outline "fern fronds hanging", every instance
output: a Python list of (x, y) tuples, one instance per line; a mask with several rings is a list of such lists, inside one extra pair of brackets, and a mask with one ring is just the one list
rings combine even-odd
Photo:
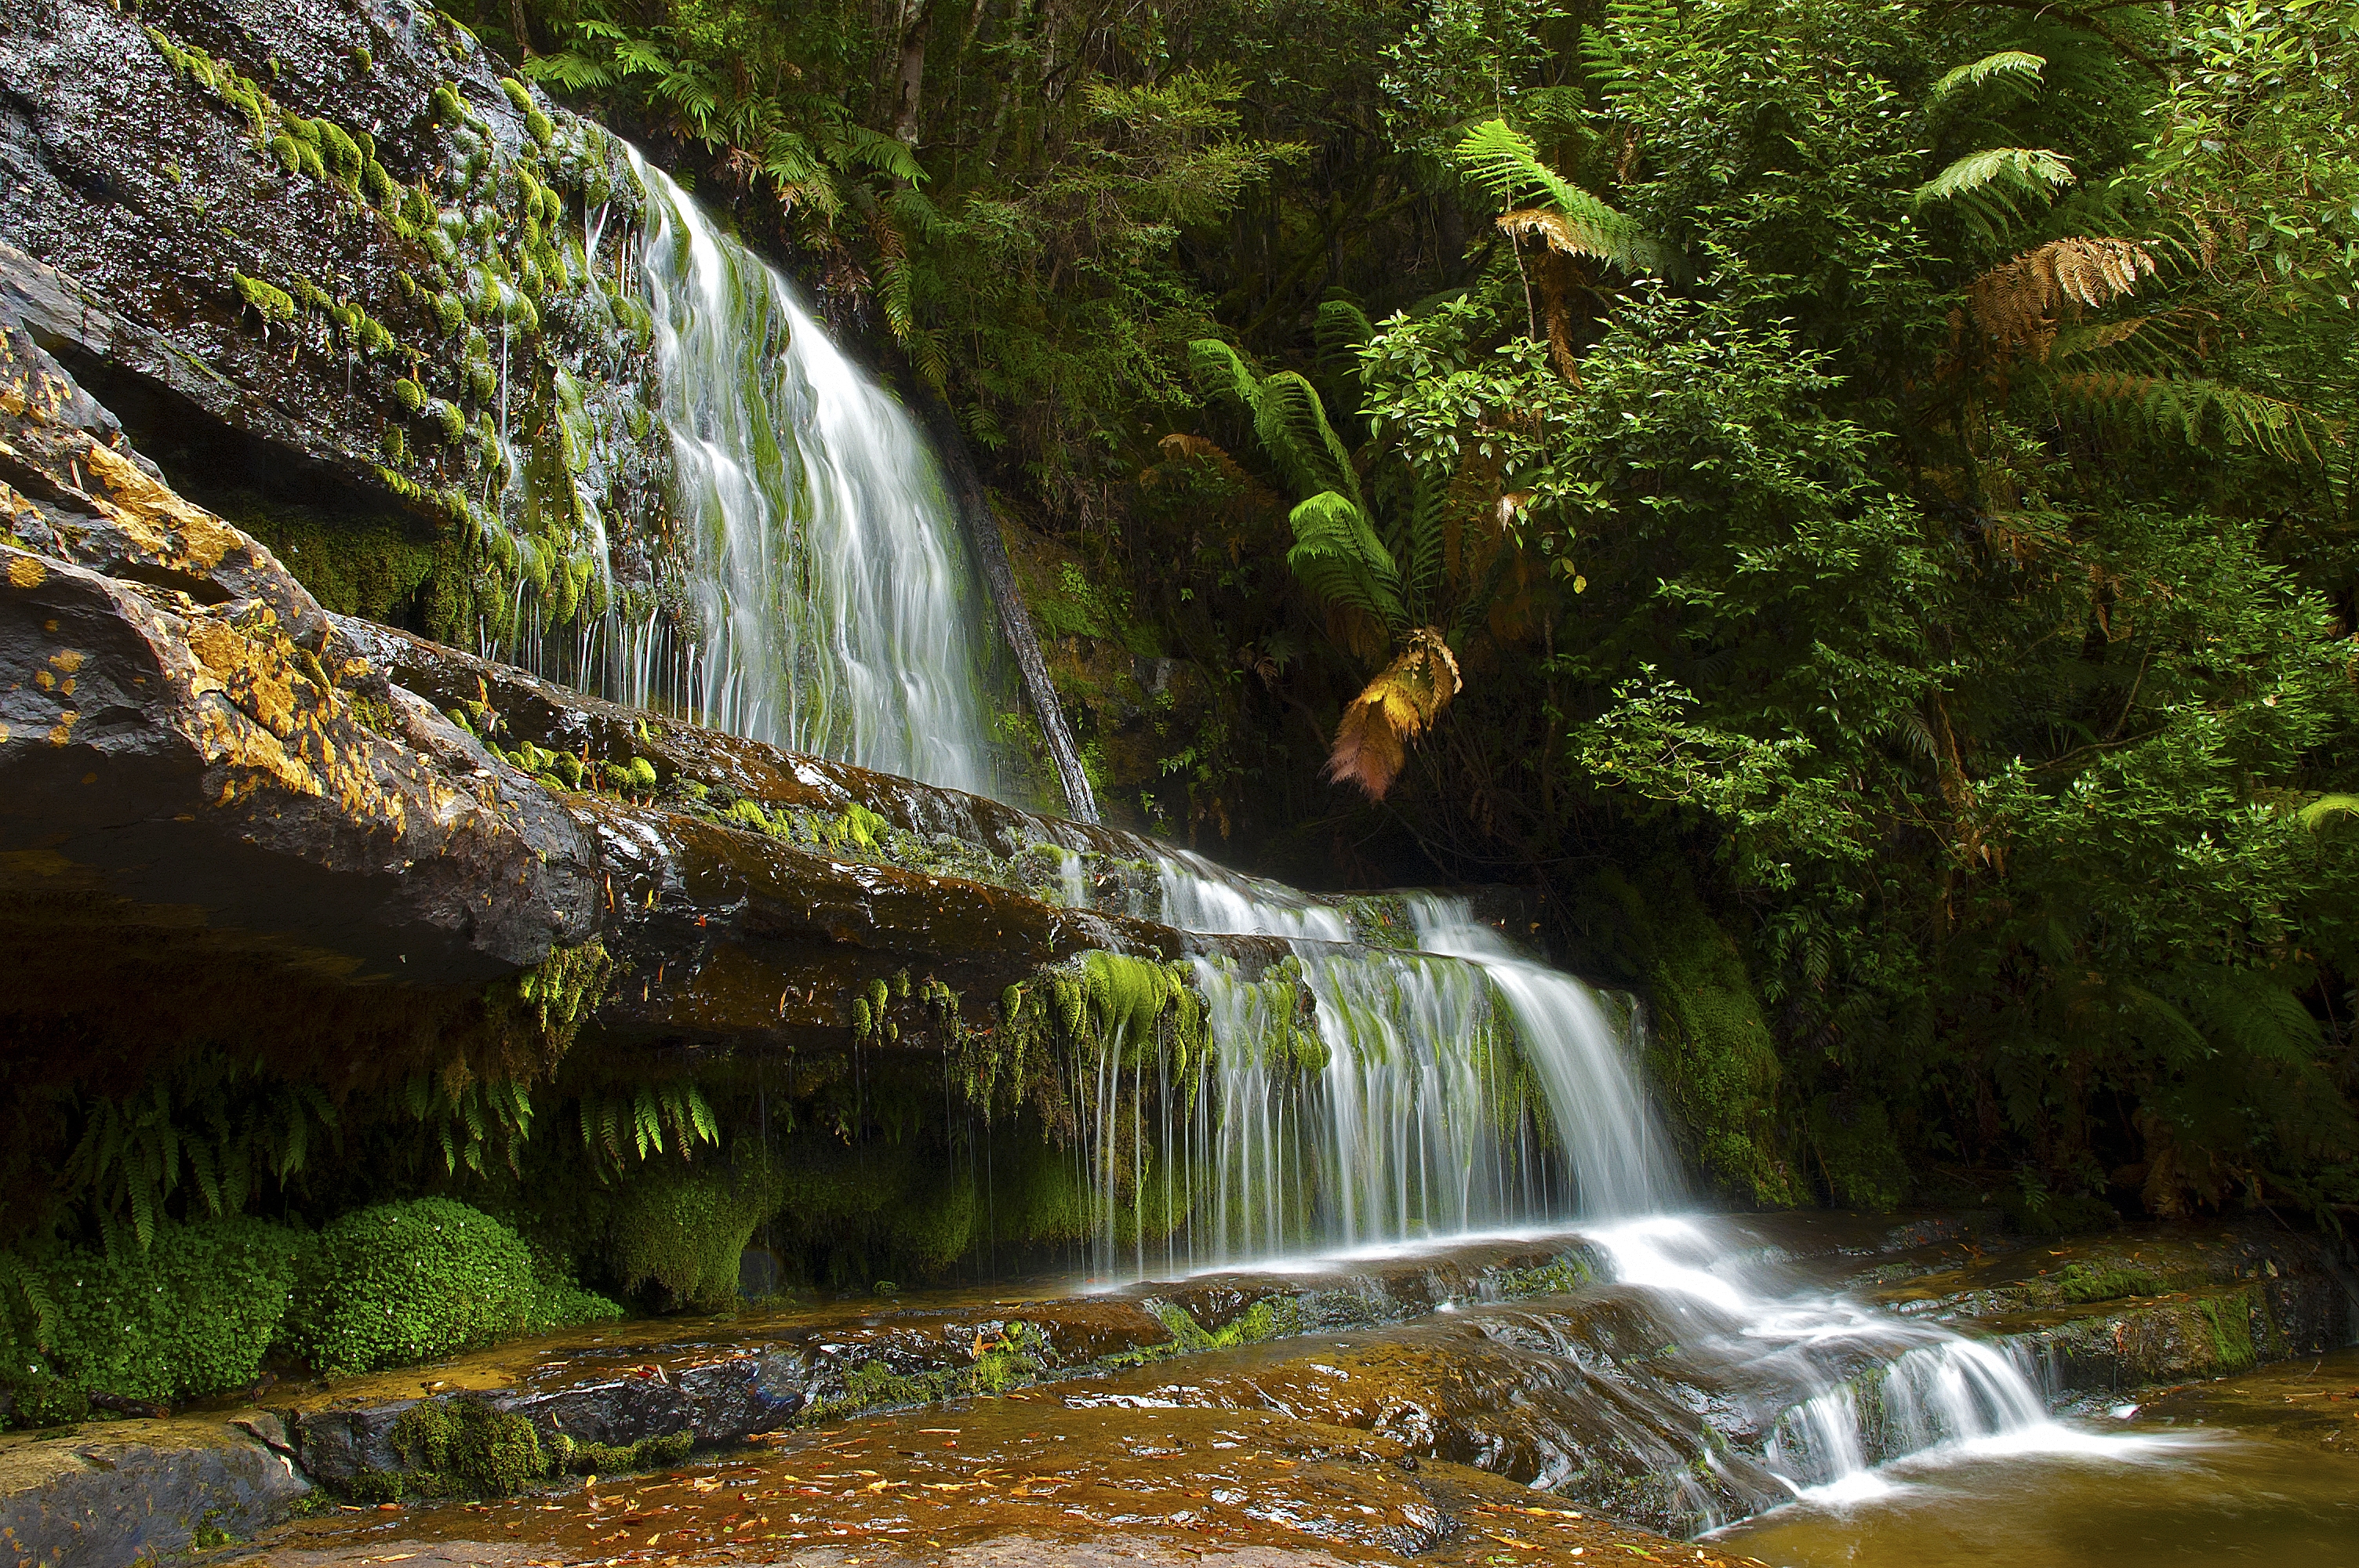
[(2001, 49), (1953, 69), (1934, 82), (1928, 93), (1928, 103), (1938, 103), (1962, 90), (1998, 81), (2026, 87), (2038, 81), (2047, 63), (2044, 57), (2016, 49)]
[(1297, 541), (1288, 554), (1288, 564), (1299, 579), (1321, 599), (1367, 612), (1397, 633), (1406, 622), (1398, 567), (1357, 503), (1331, 490), (1304, 500), (1289, 513), (1289, 523)]
[(1981, 274), (1966, 288), (1966, 311), (1994, 350), (2004, 355), (2027, 351), (2035, 358), (2045, 356), (2063, 320), (2081, 310), (2100, 308), (2135, 291), (2143, 278), (2156, 275), (2157, 265), (2148, 243), (2120, 238), (2071, 237), (2041, 244)]
[(1458, 665), (1439, 629), (1421, 627), (1408, 633), (1401, 651), (1346, 708), (1339, 723), (1324, 773), (1332, 780), (1355, 784), (1373, 800), (1381, 800), (1404, 765), (1408, 743), (1430, 728), (1462, 686)]
[(1912, 199), (1917, 205), (1954, 199), (1981, 191), (1999, 181), (2009, 180), (2027, 188), (2060, 187), (2071, 183), (2074, 178), (2068, 161), (2061, 155), (2045, 148), (1997, 147), (1969, 154), (1958, 158), (1916, 190)]
[(1198, 340), (1190, 344), (1191, 363), (1200, 391), (1234, 401), (1251, 416), (1257, 439), (1299, 494), (1337, 492), (1357, 508), (1364, 505), (1352, 457), (1332, 427), (1317, 390), (1299, 373), (1282, 371), (1264, 378), (1255, 373), (1231, 344), (1216, 340)]
[[(1542, 160), (1531, 141), (1501, 119), (1476, 125), (1460, 143), (1453, 153), (1460, 165), (1498, 204), (1510, 210), (1497, 223), (1509, 233), (1538, 232), (1555, 249), (1607, 262), (1632, 275), (1659, 275), (1669, 271), (1669, 254), (1660, 243), (1604, 201), (1566, 180)], [(1516, 206), (1520, 192), (1535, 189), (1554, 211)]]
[(2207, 378), (2113, 372), (2083, 372), (2059, 375), (2049, 384), (2056, 397), (2109, 412), (2126, 411), (2151, 429), (2171, 432), (2193, 445), (2217, 438), (2229, 444), (2253, 447), (2287, 462), (2318, 457), (2323, 444), (2336, 440), (2336, 432), (2314, 412), (2300, 406)]

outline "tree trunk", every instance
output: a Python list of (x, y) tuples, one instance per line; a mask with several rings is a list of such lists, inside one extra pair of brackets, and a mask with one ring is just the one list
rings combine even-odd
[(913, 148), (919, 141), (924, 64), (932, 8), (930, 0), (911, 0), (903, 11), (904, 24), (900, 38), (892, 117), (892, 135)]

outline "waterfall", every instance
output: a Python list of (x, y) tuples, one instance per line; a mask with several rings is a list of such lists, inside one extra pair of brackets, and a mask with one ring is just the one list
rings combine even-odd
[(993, 793), (987, 705), (981, 686), (986, 646), (971, 571), (960, 549), (940, 467), (908, 414), (845, 357), (814, 321), (782, 273), (723, 237), (687, 194), (633, 151), (629, 161), (647, 190), (647, 230), (640, 252), (640, 277), (653, 311), (677, 489), (692, 569), (685, 585), (697, 642), (687, 656), (688, 706), (701, 722), (759, 740), (973, 793)]
[[(1281, 936), (1292, 953), (1288, 964), (1249, 979), (1229, 959), (1193, 959), (1193, 979), (1205, 1008), (1209, 1050), (1172, 1086), (1159, 1057), (1106, 1050), (1082, 1119), (1129, 1119), (1128, 1165), (1093, 1154), (1093, 1269), (1102, 1278), (1160, 1267), (1198, 1271), (1299, 1254), (1397, 1245), (1649, 1211), (1681, 1190), (1628, 1049), (1630, 1032), (1593, 988), (1514, 952), (1460, 900), (1417, 894), (1408, 900), (1412, 946), (1362, 944), (1337, 905), (1176, 852), (1162, 853), (1152, 887), (1133, 893), (1131, 911), (1193, 933)], [(1103, 1125), (1085, 1135), (1101, 1152), (1121, 1141)], [(1139, 1125), (1147, 1105), (1158, 1106), (1157, 1125)]]

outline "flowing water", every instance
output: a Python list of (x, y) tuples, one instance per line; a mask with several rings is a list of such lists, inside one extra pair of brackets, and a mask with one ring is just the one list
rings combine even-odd
[[(1856, 1509), (1900, 1520), (1924, 1474), (2114, 1473), (2173, 1454), (2169, 1437), (2059, 1423), (2034, 1366), (1990, 1342), (1892, 1313), (1828, 1284), (1730, 1222), (1679, 1216), (1691, 1203), (1644, 1086), (1636, 1008), (1516, 951), (1457, 898), (1397, 894), (1406, 920), (1375, 930), (1347, 902), (1310, 896), (1133, 838), (1145, 879), (1092, 873), (1107, 840), (1041, 825), (1062, 857), (1061, 902), (1151, 919), (1190, 933), (1277, 937), (1290, 957), (1256, 974), (1224, 957), (1191, 959), (1205, 1048), (1114, 1036), (1074, 1078), (1078, 1160), (1092, 1194), (1090, 1271), (1099, 1284), (1248, 1268), (1317, 1269), (1312, 1257), (1385, 1257), (1489, 1235), (1561, 1234), (1580, 1250), (1579, 1291), (1556, 1306), (1445, 1303), (1422, 1335), (1512, 1391), (1449, 1416), (1500, 1452), (1527, 1452), (1532, 1482), (1575, 1492), (1615, 1476), (1624, 1507), (1685, 1533), (1776, 1510), (1750, 1540), (1810, 1562), (1845, 1561)], [(985, 611), (935, 458), (906, 412), (832, 346), (783, 276), (720, 234), (677, 186), (633, 156), (650, 199), (634, 264), (653, 312), (688, 562), (678, 623), (609, 611), (573, 661), (625, 702), (671, 707), (741, 734), (982, 795), (997, 793)], [(1174, 1407), (1209, 1397), (1200, 1389), (1155, 1397)]]

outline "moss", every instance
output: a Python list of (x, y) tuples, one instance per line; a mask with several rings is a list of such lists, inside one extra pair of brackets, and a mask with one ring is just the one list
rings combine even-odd
[(359, 1210), (330, 1224), (300, 1260), (286, 1320), (286, 1340), (317, 1369), (331, 1374), (361, 1372), (439, 1357), (517, 1333), (553, 1327), (567, 1315), (612, 1316), (612, 1305), (545, 1282), (522, 1240), (508, 1227), (466, 1206), (443, 1198), (423, 1198)]
[(1683, 872), (1651, 877), (1645, 891), (1610, 872), (1601, 880), (1601, 889), (1622, 907), (1644, 950), (1652, 1009), (1648, 1062), (1705, 1170), (1743, 1203), (1771, 1207), (1791, 1206), (1806, 1196), (1778, 1125), (1777, 1103), (1783, 1072), (1756, 989), (1736, 945), (1710, 917)]
[(1492, 1281), (1502, 1298), (1514, 1300), (1540, 1295), (1569, 1293), (1592, 1281), (1593, 1274), (1588, 1264), (1578, 1256), (1567, 1255), (1544, 1264), (1528, 1268), (1503, 1270)]
[(2251, 1329), (2251, 1301), (2245, 1292), (2238, 1292), (2201, 1301), (2196, 1308), (2210, 1332), (2216, 1357), (2215, 1369), (2219, 1374), (2250, 1370), (2257, 1362)]
[(647, 1437), (625, 1445), (577, 1442), (560, 1433), (553, 1442), (556, 1468), (574, 1474), (589, 1476), (612, 1476), (676, 1465), (686, 1459), (694, 1447), (696, 1439), (692, 1430), (666, 1435)]
[(2063, 1300), (2077, 1303), (2097, 1303), (2134, 1296), (2150, 1296), (2163, 1294), (2168, 1287), (2163, 1280), (2148, 1271), (2123, 1267), (2075, 1262), (2063, 1271), (2058, 1281)]
[(437, 86), (430, 96), (430, 107), (436, 122), (446, 124), (462, 124), (466, 118), (465, 109), (454, 83), (444, 81)]
[(397, 401), (406, 411), (414, 415), (421, 412), (425, 406), (427, 395), (422, 384), (415, 379), (405, 376), (392, 382), (391, 390)]
[(574, 946), (555, 945), (541, 962), (509, 980), (495, 982), (486, 995), (486, 1009), (495, 1028), (525, 1037), (518, 1043), (542, 1070), (554, 1066), (568, 1052), (588, 1014), (603, 995), (615, 966), (602, 944), (594, 938)]
[(550, 1467), (532, 1422), (517, 1413), (501, 1411), (488, 1400), (466, 1394), (421, 1401), (402, 1414), (391, 1432), (392, 1446), (410, 1473), (401, 1476), (404, 1489), (415, 1495), (510, 1497), (546, 1476)]
[(296, 301), (288, 292), (262, 280), (234, 271), (233, 277), (235, 288), (241, 298), (266, 320), (291, 321), (296, 314)]
[(1886, 1213), (1899, 1206), (1908, 1193), (1908, 1170), (1881, 1101), (1823, 1094), (1813, 1100), (1806, 1123), (1810, 1140), (1821, 1162), (1835, 1201), (1845, 1207)]
[(190, 1224), (159, 1222), (144, 1250), (128, 1235), (119, 1239), (114, 1255), (72, 1249), (46, 1271), (57, 1317), (49, 1337), (49, 1359), (56, 1371), (82, 1388), (159, 1404), (247, 1388), (255, 1381), (290, 1297), (301, 1233), (256, 1219), (235, 1217)]
[(754, 1233), (778, 1204), (783, 1184), (761, 1166), (734, 1170), (714, 1164), (692, 1167), (668, 1164), (642, 1166), (626, 1185), (613, 1211), (609, 1260), (616, 1278), (629, 1287), (655, 1286), (667, 1307), (712, 1311), (736, 1302), (740, 1260)]
[(469, 432), (468, 421), (462, 412), (453, 405), (444, 400), (435, 399), (428, 409), (429, 416), (434, 421), (444, 445), (458, 446), (463, 443)]

